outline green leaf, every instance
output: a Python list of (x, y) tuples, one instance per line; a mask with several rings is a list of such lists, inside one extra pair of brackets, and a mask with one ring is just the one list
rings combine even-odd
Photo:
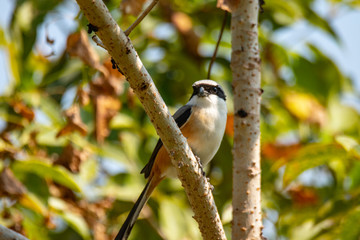
[(37, 142), (39, 145), (46, 146), (60, 146), (64, 147), (68, 142), (68, 140), (66, 137), (62, 137), (58, 138), (56, 136), (59, 131), (60, 130), (53, 127), (49, 127), (43, 126), (39, 131), (38, 135), (36, 137)]
[(332, 134), (352, 132), (352, 131), (357, 129), (359, 125), (359, 119), (360, 121), (359, 115), (354, 109), (348, 106), (341, 104), (338, 97), (334, 96), (329, 99), (328, 106), (329, 119), (327, 125), (326, 123), (325, 129), (331, 132)]
[(91, 158), (81, 164), (80, 168), (80, 172), (79, 174), (81, 179), (87, 183), (89, 183), (95, 179), (99, 171), (99, 165), (97, 160), (93, 158)]
[(350, 174), (349, 172), (349, 176), (351, 180), (351, 182), (350, 189), (355, 190), (360, 187), (360, 162), (356, 161), (358, 162), (355, 162), (351, 169)]
[(360, 158), (360, 145), (357, 140), (351, 137), (344, 135), (340, 135), (335, 138), (336, 142), (343, 146), (345, 150), (354, 155), (355, 157)]
[(49, 235), (48, 237), (48, 232), (44, 224), (44, 217), (26, 208), (21, 208), (20, 211), (22, 212), (23, 222), (24, 229), (26, 233), (26, 235), (29, 239), (40, 240), (50, 240)]
[(342, 223), (340, 226), (340, 230), (339, 239), (354, 240), (358, 240), (360, 236), (360, 230), (359, 226), (360, 220), (360, 209), (358, 206), (357, 208), (350, 211), (348, 215), (344, 218)]
[(346, 151), (350, 151), (352, 149), (356, 146), (359, 145), (357, 141), (353, 138), (345, 135), (342, 135), (335, 137), (336, 142), (343, 146)]
[(64, 211), (59, 214), (67, 223), (69, 226), (82, 236), (83, 239), (86, 240), (91, 239), (90, 230), (86, 222), (82, 216), (78, 214), (73, 213), (70, 211)]
[(110, 121), (110, 125), (111, 129), (116, 129), (131, 128), (138, 127), (136, 121), (135, 123), (134, 119), (127, 115), (125, 114), (119, 113)]
[(38, 159), (30, 159), (26, 161), (17, 161), (13, 163), (12, 168), (15, 174), (18, 173), (33, 173), (38, 175), (44, 178), (50, 179), (57, 183), (65, 186), (77, 192), (81, 192), (81, 189), (74, 177), (68, 170), (61, 166), (54, 166), (47, 162), (42, 161)]
[(324, 103), (332, 92), (337, 92), (340, 90), (341, 82), (344, 77), (343, 76), (336, 65), (326, 56), (316, 49), (318, 48), (308, 44), (309, 49), (313, 55), (313, 59), (309, 60), (301, 56), (294, 57), (292, 65), (293, 72), (296, 79), (296, 85), (302, 88), (307, 92), (311, 93)]
[(310, 8), (310, 7), (306, 9), (305, 18), (312, 24), (320, 28), (328, 33), (336, 40), (338, 40), (338, 38), (335, 32), (331, 26), (327, 21), (322, 18), (315, 12)]
[(176, 198), (165, 198), (165, 197), (161, 199), (160, 210), (159, 208), (160, 214), (159, 219), (164, 232), (168, 239), (200, 239), (198, 228), (197, 230), (195, 221), (191, 218), (192, 212), (184, 206), (179, 206), (180, 204)]
[(63, 218), (66, 223), (73, 229), (82, 236), (84, 240), (90, 239), (90, 230), (86, 222), (83, 217), (79, 214), (77, 214), (69, 210), (67, 203), (63, 200), (59, 198), (51, 197), (49, 200), (49, 204), (54, 211), (62, 218)]
[(290, 161), (286, 166), (285, 171), (283, 178), (283, 183), (286, 187), (290, 182), (294, 180), (303, 172), (308, 169), (316, 167), (322, 165), (326, 164), (335, 159), (343, 159), (347, 157), (347, 152), (343, 149), (337, 145), (333, 144), (326, 144), (328, 145), (320, 144), (312, 144), (307, 146), (300, 150), (296, 156), (292, 159)]

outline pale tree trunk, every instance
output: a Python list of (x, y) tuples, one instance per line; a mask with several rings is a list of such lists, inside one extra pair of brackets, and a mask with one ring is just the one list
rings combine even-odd
[(124, 33), (112, 17), (102, 0), (76, 0), (88, 20), (97, 30), (96, 34), (102, 42), (102, 44), (113, 58), (126, 77), (131, 86), (143, 105), (146, 112), (153, 124), (165, 147), (170, 154), (173, 163), (176, 167), (178, 176), (183, 185), (191, 206), (194, 212), (194, 218), (198, 223), (203, 239), (226, 239), (219, 215), (213, 198), (210, 185), (206, 178), (202, 176), (199, 166), (186, 140), (181, 133), (155, 86), (151, 78), (141, 61), (130, 40)]
[(244, 239), (252, 239), (256, 240), (262, 238), (261, 192), (260, 147), (260, 102), (262, 91), (260, 87), (260, 61), (258, 42), (258, 22), (259, 2), (256, 0), (238, 0), (236, 1), (224, 0), (218, 4), (224, 9), (232, 13), (231, 23), (232, 39), (232, 52), (231, 65), (233, 81), (234, 105), (234, 127), (233, 166), (233, 208), (232, 239), (237, 240)]

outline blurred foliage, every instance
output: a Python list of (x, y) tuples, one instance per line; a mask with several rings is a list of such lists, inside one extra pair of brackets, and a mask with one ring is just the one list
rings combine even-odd
[[(155, 131), (124, 77), (113, 69), (108, 55), (93, 43), (85, 31), (87, 22), (72, 0), (16, 0), (9, 25), (0, 30), (0, 48), (7, 56), (9, 81), (3, 86), (0, 104), (1, 133), (0, 138), (0, 223), (33, 239), (89, 239), (106, 240), (114, 237), (145, 183), (139, 172), (149, 158), (157, 140)], [(274, 42), (273, 35), (301, 21), (306, 22), (338, 42), (338, 37), (331, 24), (331, 18), (321, 17), (314, 9), (314, 0), (274, 0), (265, 2), (264, 13), (260, 15), (260, 39), (262, 59), (262, 83), (264, 91), (262, 103), (262, 198), (264, 215), (265, 235), (268, 239), (359, 239), (360, 203), (360, 136), (359, 112), (343, 102), (345, 94), (360, 95), (353, 90), (351, 79), (344, 75), (334, 62), (314, 45), (308, 44), (307, 55), (301, 55)], [(139, 54), (172, 112), (190, 98), (192, 82), (204, 78), (222, 21), (223, 12), (216, 8), (216, 1), (172, 1), (162, 0), (130, 36)], [(161, 184), (143, 211), (131, 235), (131, 239), (201, 239), (186, 198), (178, 179), (168, 179)], [(206, 170), (214, 187), (214, 196), (228, 235), (230, 234), (231, 209), (231, 181), (232, 114), (230, 113), (224, 142), (214, 160)], [(219, 54), (211, 77), (225, 86), (231, 113), (230, 31), (228, 22)], [(106, 0), (109, 9), (123, 29), (129, 26), (143, 7), (144, 1)], [(359, 0), (345, 1), (329, 1), (334, 15), (339, 7), (351, 8), (359, 6)], [(62, 41), (67, 43), (56, 49), (55, 45)], [(64, 24), (64, 19), (70, 21), (74, 25)]]

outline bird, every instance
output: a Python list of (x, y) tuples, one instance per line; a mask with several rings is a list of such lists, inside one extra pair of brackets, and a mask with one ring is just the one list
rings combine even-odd
[[(206, 79), (197, 81), (192, 86), (193, 92), (187, 104), (178, 109), (173, 116), (174, 119), (187, 141), (195, 156), (200, 159), (201, 167), (209, 163), (219, 149), (225, 131), (227, 116), (226, 96), (222, 87), (217, 82)], [(176, 169), (172, 164), (168, 153), (160, 138), (153, 151), (149, 161), (141, 171), (148, 180), (147, 184), (134, 205), (114, 240), (127, 240), (132, 229), (140, 213), (156, 186), (166, 177), (176, 177)]]

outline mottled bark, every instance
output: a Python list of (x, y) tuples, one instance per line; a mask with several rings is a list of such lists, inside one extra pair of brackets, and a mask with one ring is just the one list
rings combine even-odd
[(231, 22), (232, 40), (232, 54), (231, 65), (233, 80), (234, 102), (234, 140), (233, 155), (234, 159), (233, 164), (233, 218), (232, 239), (261, 239), (262, 226), (261, 201), (260, 139), (260, 103), (262, 91), (260, 87), (260, 61), (258, 39), (258, 14), (259, 8), (258, 1), (252, 0), (239, 1), (239, 2), (231, 8), (232, 14)]

